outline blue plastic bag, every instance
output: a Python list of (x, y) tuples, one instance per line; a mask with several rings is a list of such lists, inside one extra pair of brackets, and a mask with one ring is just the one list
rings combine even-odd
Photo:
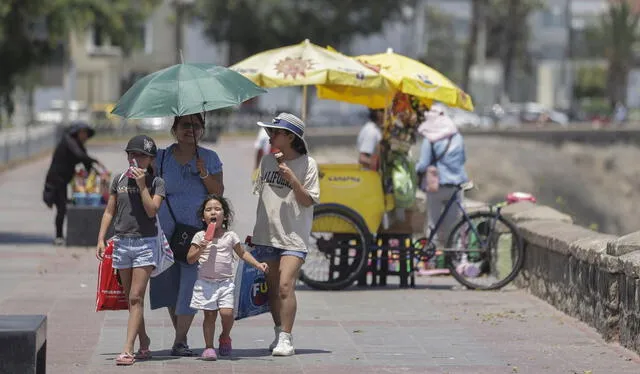
[[(234, 316), (236, 320), (269, 312), (270, 310), (268, 302), (267, 285), (265, 275), (263, 272), (244, 262), (240, 261), (237, 268), (235, 277), (234, 304)], [(265, 255), (260, 249), (253, 249), (250, 247), (245, 247), (245, 251), (249, 249), (258, 262), (262, 262)]]

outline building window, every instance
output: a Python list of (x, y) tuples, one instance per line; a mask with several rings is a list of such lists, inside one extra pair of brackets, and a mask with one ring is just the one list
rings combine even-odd
[[(86, 40), (86, 49), (89, 54), (94, 55), (116, 55), (121, 53), (120, 46), (112, 42), (99, 24), (96, 24), (87, 31)], [(150, 20), (140, 26), (135, 28), (132, 32), (135, 33), (136, 41), (135, 48), (141, 50), (146, 54), (151, 54), (153, 51), (153, 26)]]
[(542, 22), (544, 27), (562, 27), (565, 23), (563, 10), (560, 6), (556, 5), (542, 11)]
[(108, 36), (103, 29), (99, 24), (95, 24), (87, 30), (86, 41), (86, 49), (89, 54), (94, 55), (116, 55), (121, 53), (119, 46), (113, 44)]
[(142, 36), (142, 41), (141, 45), (143, 46), (145, 54), (149, 54), (153, 53), (153, 25), (150, 19), (144, 24)]

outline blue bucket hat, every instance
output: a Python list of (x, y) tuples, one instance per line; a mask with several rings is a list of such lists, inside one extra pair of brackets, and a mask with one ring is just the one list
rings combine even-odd
[(302, 140), (306, 153), (308, 153), (308, 146), (304, 138), (305, 124), (301, 119), (294, 115), (289, 113), (284, 112), (279, 114), (273, 119), (271, 123), (257, 122), (258, 126), (265, 128), (274, 128), (283, 129), (288, 131), (292, 133)]

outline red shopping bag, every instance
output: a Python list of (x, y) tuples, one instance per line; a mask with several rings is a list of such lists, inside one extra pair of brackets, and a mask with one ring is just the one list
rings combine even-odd
[(128, 310), (128, 301), (122, 286), (118, 281), (118, 277), (116, 271), (112, 266), (113, 240), (109, 239), (106, 246), (103, 260), (99, 263), (98, 270), (98, 281), (96, 303), (96, 311), (117, 310)]

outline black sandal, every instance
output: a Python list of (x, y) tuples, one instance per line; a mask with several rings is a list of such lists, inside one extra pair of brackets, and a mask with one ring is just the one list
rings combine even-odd
[(171, 352), (171, 356), (188, 357), (190, 357), (194, 355), (192, 350), (187, 345), (183, 343), (180, 343), (173, 346)]

